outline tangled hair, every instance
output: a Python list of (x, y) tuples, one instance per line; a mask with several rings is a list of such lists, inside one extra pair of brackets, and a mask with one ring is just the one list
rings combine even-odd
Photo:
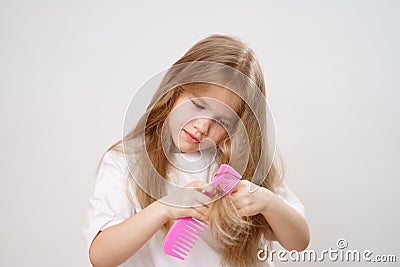
[[(130, 190), (134, 190), (139, 204), (143, 209), (167, 193), (165, 185), (160, 177), (168, 179), (167, 175), (170, 164), (164, 152), (163, 147), (168, 149), (173, 145), (168, 134), (162, 131), (163, 126), (176, 101), (182, 93), (201, 87), (202, 83), (183, 85), (173, 80), (178, 76), (171, 72), (166, 75), (144, 114), (139, 120), (136, 126), (124, 138), (107, 149), (135, 155), (134, 175), (127, 171), (127, 196), (133, 201)], [(271, 245), (272, 229), (262, 214), (251, 216), (240, 217), (234, 208), (231, 198), (227, 196), (211, 204), (210, 230), (219, 250), (222, 266), (257, 266), (262, 263), (257, 259), (257, 250), (266, 244)], [(259, 101), (249, 92), (244, 92), (245, 96), (253, 102), (242, 102), (237, 113), (244, 126), (245, 130), (249, 136), (247, 146), (248, 160), (241, 178), (254, 182), (253, 176), (262, 172), (263, 177), (258, 177), (256, 184), (266, 188), (274, 192), (276, 187), (281, 183), (284, 173), (282, 164), (277, 164), (276, 160), (280, 159), (279, 163), (284, 163), (275, 150), (273, 155), (264, 151), (265, 143), (272, 140), (267, 140), (265, 136), (267, 131), (266, 118), (266, 101)], [(247, 77), (256, 87), (266, 99), (265, 83), (261, 68), (255, 57), (254, 52), (236, 37), (223, 35), (212, 35), (198, 42), (185, 53), (173, 66), (193, 62), (208, 62), (222, 64), (236, 70)], [(242, 137), (240, 133), (235, 133), (231, 136), (227, 137), (217, 145), (217, 157), (215, 161), (219, 164), (226, 163), (235, 165), (235, 161), (240, 160), (243, 144), (239, 141)], [(139, 138), (144, 138), (145, 142), (141, 142), (139, 147), (129, 146), (130, 142)], [(166, 234), (173, 222), (169, 222), (162, 227)], [(175, 84), (172, 90), (165, 91), (163, 87), (166, 83), (170, 86)], [(245, 91), (249, 84), (244, 84), (241, 88)], [(163, 145), (162, 140), (170, 141)], [(132, 148), (128, 152), (127, 147)], [(161, 137), (166, 134), (166, 138)]]

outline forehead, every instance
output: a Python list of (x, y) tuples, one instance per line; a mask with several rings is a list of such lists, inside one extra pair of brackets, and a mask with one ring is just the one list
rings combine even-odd
[(240, 97), (230, 90), (225, 88), (221, 86), (210, 84), (193, 84), (195, 85), (184, 86), (188, 89), (184, 92), (188, 94), (197, 97), (202, 97), (214, 99), (222, 102), (227, 105), (232, 109), (238, 112), (242, 103)]

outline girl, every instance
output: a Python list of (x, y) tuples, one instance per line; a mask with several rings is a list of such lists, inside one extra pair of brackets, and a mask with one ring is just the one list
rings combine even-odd
[[(131, 131), (106, 151), (98, 167), (95, 189), (91, 197), (86, 226), (83, 233), (86, 240), (91, 263), (95, 266), (258, 266), (272, 263), (261, 262), (257, 257), (259, 249), (275, 240), (288, 250), (304, 250), (308, 245), (310, 237), (303, 206), (282, 180), (284, 171), (279, 171), (274, 153), (273, 138), (266, 135), (272, 126), (267, 124), (267, 112), (265, 85), (262, 72), (252, 50), (235, 37), (222, 35), (212, 35), (198, 42), (180, 59), (165, 74), (145, 113)], [(209, 222), (209, 226), (184, 261), (165, 254), (163, 248), (165, 236), (174, 220), (184, 217), (191, 217)], [(209, 190), (208, 184), (222, 162), (229, 164), (242, 174), (242, 179), (231, 194), (223, 197), (219, 195), (210, 199), (198, 190)]]

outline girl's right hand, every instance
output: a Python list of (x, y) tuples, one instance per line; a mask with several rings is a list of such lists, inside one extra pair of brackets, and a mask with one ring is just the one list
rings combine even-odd
[(184, 187), (158, 200), (162, 203), (163, 211), (169, 220), (173, 220), (178, 219), (184, 217), (192, 217), (204, 221), (209, 221), (208, 213), (211, 202), (212, 199), (200, 191), (203, 189), (209, 192), (212, 192), (212, 187), (205, 182), (201, 181), (192, 181)]

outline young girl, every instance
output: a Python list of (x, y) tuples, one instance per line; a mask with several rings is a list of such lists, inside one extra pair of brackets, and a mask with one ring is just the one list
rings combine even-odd
[[(282, 180), (284, 172), (278, 170), (272, 136), (267, 134), (273, 126), (268, 124), (265, 85), (262, 72), (252, 50), (234, 36), (212, 35), (198, 42), (183, 55), (165, 74), (144, 114), (132, 130), (125, 134), (124, 138), (109, 148), (99, 164), (94, 192), (91, 197), (86, 226), (83, 233), (86, 240), (91, 263), (96, 266), (260, 266), (271, 263), (260, 261), (257, 256), (259, 250), (277, 240), (287, 250), (304, 250), (308, 245), (310, 237), (303, 206)], [(174, 221), (183, 217), (191, 217), (208, 222), (207, 231), (201, 236), (184, 261), (163, 253), (165, 236)], [(229, 164), (239, 172), (243, 177), (230, 195), (205, 198), (204, 190), (211, 190), (208, 184), (222, 163)]]

